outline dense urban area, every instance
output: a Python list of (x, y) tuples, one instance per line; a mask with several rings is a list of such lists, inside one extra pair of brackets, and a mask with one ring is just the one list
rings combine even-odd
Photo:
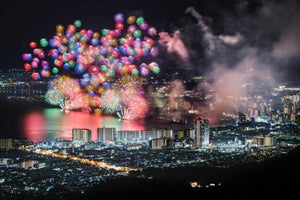
[[(196, 168), (201, 172), (206, 169), (222, 170), (261, 164), (278, 159), (283, 159), (297, 148), (300, 142), (300, 89), (291, 84), (282, 84), (272, 90), (235, 99), (231, 99), (232, 104), (239, 105), (239, 112), (230, 111), (221, 113), (221, 125), (217, 126), (205, 117), (216, 105), (214, 90), (203, 92), (196, 89), (195, 85), (205, 81), (205, 77), (195, 77), (185, 81), (186, 89), (176, 96), (176, 106), (171, 108), (164, 106), (170, 94), (169, 80), (161, 78), (161, 82), (151, 83), (155, 86), (154, 95), (159, 119), (171, 121), (182, 125), (179, 129), (159, 128), (143, 131), (122, 131), (112, 127), (98, 127), (97, 132), (97, 141), (92, 141), (90, 127), (80, 128), (73, 128), (70, 139), (57, 138), (53, 141), (41, 141), (35, 142), (29, 141), (25, 138), (0, 138), (0, 187), (1, 199), (18, 198), (24, 197), (68, 199), (83, 197), (103, 183), (109, 183), (113, 184), (115, 180), (123, 180), (127, 177), (141, 181), (167, 180), (172, 183), (183, 182), (183, 190), (193, 191), (224, 187), (226, 181), (222, 175), (202, 176), (192, 170)], [(1, 73), (0, 86), (1, 106), (41, 102), (47, 88), (47, 82), (39, 81), (33, 82), (28, 79), (24, 79), (24, 72), (13, 70), (8, 73)], [(178, 173), (176, 178), (170, 172), (174, 169), (186, 169), (194, 173)], [(187, 116), (193, 116), (191, 121)]]

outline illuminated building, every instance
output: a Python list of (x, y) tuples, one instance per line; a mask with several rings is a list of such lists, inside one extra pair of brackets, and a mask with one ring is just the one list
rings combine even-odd
[(13, 139), (11, 138), (3, 138), (5, 139), (0, 139), (0, 149), (13, 149)]
[(117, 141), (128, 142), (144, 141), (148, 141), (154, 138), (160, 138), (162, 137), (162, 133), (161, 131), (153, 130), (146, 130), (142, 131), (118, 131), (116, 134), (116, 139)]
[(298, 94), (292, 96), (292, 103), (296, 103), (300, 102), (300, 93), (296, 93)]
[(3, 138), (1, 139), (0, 140), (0, 149), (16, 149), (27, 144), (27, 139), (25, 138), (20, 139), (8, 138)]
[(43, 99), (44, 96), (47, 90), (47, 82), (43, 81), (37, 81), (30, 83), (22, 81), (8, 81), (4, 82), (0, 82), (0, 97), (5, 97), (7, 100), (12, 101), (19, 99), (28, 100), (33, 98), (34, 99)]
[(155, 128), (151, 129), (156, 132), (156, 137), (153, 138), (162, 138), (160, 137), (165, 138), (173, 138), (173, 130), (169, 129)]
[(173, 138), (173, 130), (165, 129), (163, 131), (163, 138)]
[(178, 139), (179, 139), (183, 138), (184, 134), (184, 131), (182, 130), (180, 131), (179, 131), (178, 135)]
[(296, 113), (294, 112), (293, 111), (290, 115), (290, 121), (294, 121), (295, 123), (296, 119)]
[(274, 136), (265, 136), (264, 139), (264, 146), (275, 146), (276, 144), (276, 137)]
[(246, 138), (246, 145), (249, 147), (255, 146), (256, 147), (261, 147), (265, 146), (266, 147), (271, 146), (275, 146), (276, 144), (276, 138), (275, 136), (271, 136), (267, 135), (268, 136), (256, 136), (248, 138)]
[(195, 134), (195, 144), (197, 148), (200, 148), (204, 146), (208, 146), (209, 144), (209, 120), (205, 119), (198, 118), (195, 122), (194, 124)]
[(284, 113), (286, 114), (290, 114), (292, 106), (292, 105), (289, 104), (285, 104), (284, 107)]
[(20, 164), (21, 169), (22, 168), (27, 169), (31, 168), (35, 168), (35, 166), (38, 166), (39, 162), (40, 161), (34, 160), (31, 160), (23, 162)]
[(253, 108), (253, 115), (252, 116), (255, 120), (256, 121), (257, 121), (259, 114), (260, 116), (259, 109), (255, 108), (254, 110)]
[(102, 128), (97, 128), (97, 141), (106, 142), (111, 141), (115, 141), (115, 138), (116, 128), (108, 128), (104, 127)]
[(89, 129), (81, 129), (73, 128), (72, 130), (72, 134), (73, 142), (86, 143), (92, 142), (91, 141), (91, 130)]
[(158, 138), (150, 140), (149, 145), (151, 148), (156, 149), (161, 149), (163, 146), (167, 146), (167, 138)]

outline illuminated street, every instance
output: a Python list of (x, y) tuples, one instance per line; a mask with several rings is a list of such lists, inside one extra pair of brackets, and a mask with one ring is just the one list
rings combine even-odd
[(130, 168), (118, 166), (111, 165), (104, 163), (106, 162), (102, 162), (86, 159), (84, 159), (77, 157), (66, 155), (59, 154), (55, 153), (52, 153), (48, 151), (40, 150), (36, 150), (35, 153), (41, 154), (43, 155), (55, 157), (60, 158), (68, 159), (81, 162), (87, 164), (96, 166), (107, 169), (113, 169), (119, 171), (123, 171), (127, 172), (132, 171), (136, 171), (137, 169)]

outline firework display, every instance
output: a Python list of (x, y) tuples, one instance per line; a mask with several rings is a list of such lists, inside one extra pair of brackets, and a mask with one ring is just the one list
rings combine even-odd
[[(32, 72), (31, 77), (36, 80), (43, 77), (50, 78), (49, 85), (49, 90), (45, 96), (46, 102), (53, 105), (59, 105), (65, 109), (81, 109), (89, 112), (93, 110), (98, 114), (103, 112), (108, 114), (119, 113), (121, 118), (132, 119), (144, 117), (148, 109), (148, 105), (143, 96), (144, 94), (143, 85), (146, 81), (142, 78), (148, 76), (151, 72), (157, 75), (160, 71), (159, 65), (155, 62), (146, 63), (150, 59), (158, 55), (158, 50), (155, 40), (157, 33), (156, 27), (150, 27), (143, 17), (130, 16), (126, 17), (123, 13), (119, 13), (114, 16), (115, 23), (112, 29), (105, 28), (98, 32), (88, 29), (81, 28), (82, 24), (80, 20), (76, 20), (73, 24), (68, 25), (66, 28), (61, 25), (56, 25), (56, 34), (50, 39), (43, 38), (38, 42), (30, 42), (28, 46), (32, 49), (32, 53), (23, 53), (24, 66), (25, 70)], [(51, 78), (55, 75), (55, 79)]]

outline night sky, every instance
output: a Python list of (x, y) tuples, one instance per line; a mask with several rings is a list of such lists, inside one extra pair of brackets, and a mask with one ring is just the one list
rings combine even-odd
[(1, 68), (4, 69), (14, 67), (23, 67), (22, 53), (30, 51), (28, 45), (30, 41), (39, 41), (42, 37), (51, 38), (55, 33), (55, 27), (59, 24), (66, 26), (73, 23), (77, 19), (82, 20), (82, 27), (100, 32), (102, 28), (114, 28), (114, 22), (113, 18), (116, 13), (120, 12), (141, 15), (145, 16), (148, 22), (161, 29), (164, 23), (175, 22), (183, 15), (186, 7), (185, 3), (181, 2), (182, 6), (176, 6), (166, 1), (118, 1), (104, 0), (98, 1), (94, 0), (76, 1), (65, 1), (53, 0), (46, 3), (42, 1), (27, 1), (19, 2), (9, 1), (5, 6), (1, 6), (1, 39), (2, 43), (1, 54)]
[(51, 1), (26, 1), (20, 2), (8, 1), (0, 8), (1, 24), (1, 56), (0, 68), (4, 71), (10, 68), (23, 68), (22, 54), (31, 50), (28, 46), (29, 42), (34, 41), (38, 42), (42, 38), (51, 38), (55, 33), (55, 26), (59, 24), (66, 26), (73, 23), (77, 19), (81, 20), (84, 28), (100, 32), (102, 28), (114, 28), (113, 16), (119, 12), (145, 17), (146, 21), (157, 28), (160, 33), (157, 39), (160, 46), (160, 54), (158, 60), (164, 72), (171, 69), (187, 69), (186, 75), (193, 72), (201, 74), (214, 74), (221, 68), (225, 70), (240, 69), (242, 65), (254, 65), (253, 69), (258, 73), (267, 72), (271, 74), (273, 80), (298, 80), (300, 72), (300, 11), (299, 2), (295, 0), (282, 1), (244, 0), (225, 0), (219, 1), (215, 0), (159, 1), (123, 1), (101, 0), (63, 1), (53, 0)]

